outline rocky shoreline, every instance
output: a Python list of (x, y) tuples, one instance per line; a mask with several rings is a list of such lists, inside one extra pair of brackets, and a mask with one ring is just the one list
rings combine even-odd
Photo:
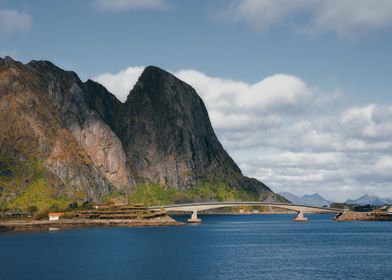
[(340, 214), (336, 216), (335, 221), (392, 221), (392, 214), (385, 213), (381, 212), (359, 212), (349, 211), (345, 211)]
[(15, 231), (25, 231), (46, 230), (55, 229), (74, 228), (97, 227), (135, 227), (158, 226), (175, 226), (184, 224), (173, 219), (169, 216), (162, 216), (149, 219), (109, 219), (105, 220), (99, 219), (63, 219), (55, 221), (45, 220), (18, 220), (0, 221), (0, 232)]

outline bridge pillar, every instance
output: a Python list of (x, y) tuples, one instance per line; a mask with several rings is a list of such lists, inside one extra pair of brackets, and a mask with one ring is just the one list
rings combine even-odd
[(196, 210), (192, 212), (191, 218), (186, 221), (189, 223), (201, 223), (201, 219), (199, 219), (197, 215), (199, 213)]
[(298, 212), (296, 218), (295, 216), (294, 221), (299, 222), (305, 222), (309, 219), (308, 218), (304, 217), (304, 213), (302, 210)]

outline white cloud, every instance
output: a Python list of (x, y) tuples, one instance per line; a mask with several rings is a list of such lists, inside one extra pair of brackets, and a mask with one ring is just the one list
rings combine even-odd
[(315, 8), (315, 13), (310, 28), (314, 29), (316, 32), (323, 31), (332, 31), (336, 33), (340, 36), (351, 36), (358, 32), (377, 30), (389, 27), (392, 23), (392, 2), (389, 0), (326, 0), (321, 2), (320, 6)]
[(166, 7), (168, 7), (167, 6), (164, 0), (91, 0), (93, 1), (93, 5), (98, 9), (104, 11), (110, 11), (114, 12), (132, 9), (162, 9)]
[(115, 94), (120, 101), (125, 102), (126, 99), (129, 92), (136, 83), (138, 78), (144, 70), (144, 67), (129, 67), (126, 69), (122, 70), (115, 74), (109, 73), (104, 73), (94, 77), (92, 79), (104, 85), (111, 92)]
[(385, 172), (385, 174), (389, 175), (392, 177), (391, 171), (392, 169), (392, 156), (388, 155), (384, 156), (381, 156), (377, 161), (374, 166), (374, 169), (379, 171), (380, 172)]
[(311, 1), (303, 0), (232, 0), (224, 11), (223, 15), (226, 20), (237, 22), (243, 22), (254, 27), (255, 29), (265, 31), (276, 25), (284, 26), (288, 25), (300, 30), (307, 32), (317, 33), (322, 32), (332, 32), (341, 37), (356, 37), (361, 33), (390, 27), (392, 23), (392, 1), (388, 0), (315, 0)]
[(277, 74), (266, 78), (256, 83), (252, 84), (213, 77), (209, 77), (202, 73), (194, 70), (181, 70), (174, 73), (177, 77), (192, 85), (202, 96), (206, 101), (207, 105), (212, 109), (231, 109), (235, 108), (239, 112), (246, 110), (258, 113), (286, 109), (288, 110), (293, 109), (300, 105), (312, 94), (312, 90), (300, 79), (294, 76), (283, 74)]
[(32, 20), (31, 21), (31, 16), (27, 13), (23, 11), (12, 10), (8, 9), (0, 9), (0, 39), (6, 37), (10, 35), (12, 35), (17, 32), (25, 31), (30, 29)]
[(272, 26), (281, 22), (288, 17), (303, 10), (309, 3), (309, 1), (303, 0), (277, 0), (273, 1), (265, 0), (236, 0), (230, 2), (223, 14), (225, 17), (231, 21), (238, 22), (242, 21), (253, 26), (255, 28), (259, 30), (264, 30), (268, 29)]
[[(209, 76), (196, 70), (181, 70), (172, 73), (193, 86), (206, 104), (212, 124), (222, 144), (230, 153), (246, 175), (253, 176), (260, 179), (277, 191), (289, 191), (299, 194), (319, 192), (328, 198), (341, 201), (367, 193), (392, 197), (392, 175), (391, 171), (392, 158), (387, 155), (392, 154), (392, 105), (348, 106), (341, 108), (336, 91), (324, 92), (308, 84), (296, 76), (284, 74), (272, 75), (252, 84), (244, 82)], [(104, 85), (122, 101), (126, 99), (127, 94), (136, 82), (144, 67), (130, 67), (115, 74), (106, 73), (93, 78)]]

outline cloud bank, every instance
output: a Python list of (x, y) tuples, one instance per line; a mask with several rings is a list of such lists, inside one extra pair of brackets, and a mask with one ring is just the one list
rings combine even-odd
[[(340, 106), (341, 93), (335, 90), (323, 91), (307, 83), (298, 77), (286, 74), (278, 74), (266, 77), (255, 83), (249, 83), (209, 76), (199, 71), (189, 69), (172, 72), (179, 78), (193, 86), (206, 104), (214, 128), (223, 145), (233, 157), (246, 175), (258, 178), (277, 191), (289, 191), (300, 195), (317, 192), (333, 200), (341, 201), (367, 193), (388, 197), (392, 197), (392, 129), (392, 105)], [(123, 102), (127, 95), (141, 73), (144, 67), (130, 67), (114, 74), (106, 73), (93, 78), (104, 85)]]
[(309, 33), (331, 32), (336, 34), (341, 37), (355, 37), (364, 32), (383, 29), (390, 27), (392, 23), (392, 1), (386, 0), (314, 0), (310, 1), (306, 0), (234, 0), (222, 7), (223, 11), (222, 16), (227, 20), (236, 23), (242, 22), (253, 27), (257, 30), (264, 31), (276, 26), (293, 26), (298, 31)]

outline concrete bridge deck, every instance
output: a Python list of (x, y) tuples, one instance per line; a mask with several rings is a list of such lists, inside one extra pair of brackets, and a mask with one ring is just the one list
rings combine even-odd
[(308, 219), (303, 215), (306, 213), (339, 213), (344, 210), (339, 209), (323, 207), (319, 207), (303, 205), (287, 203), (263, 202), (256, 202), (252, 201), (250, 202), (211, 202), (197, 203), (181, 204), (177, 204), (162, 206), (152, 206), (148, 208), (152, 210), (157, 210), (162, 209), (168, 212), (192, 212), (191, 218), (187, 222), (194, 223), (200, 223), (201, 221), (198, 217), (198, 212), (208, 210), (227, 207), (256, 206), (264, 206), (290, 210), (298, 213), (294, 220), (297, 221), (305, 221)]

